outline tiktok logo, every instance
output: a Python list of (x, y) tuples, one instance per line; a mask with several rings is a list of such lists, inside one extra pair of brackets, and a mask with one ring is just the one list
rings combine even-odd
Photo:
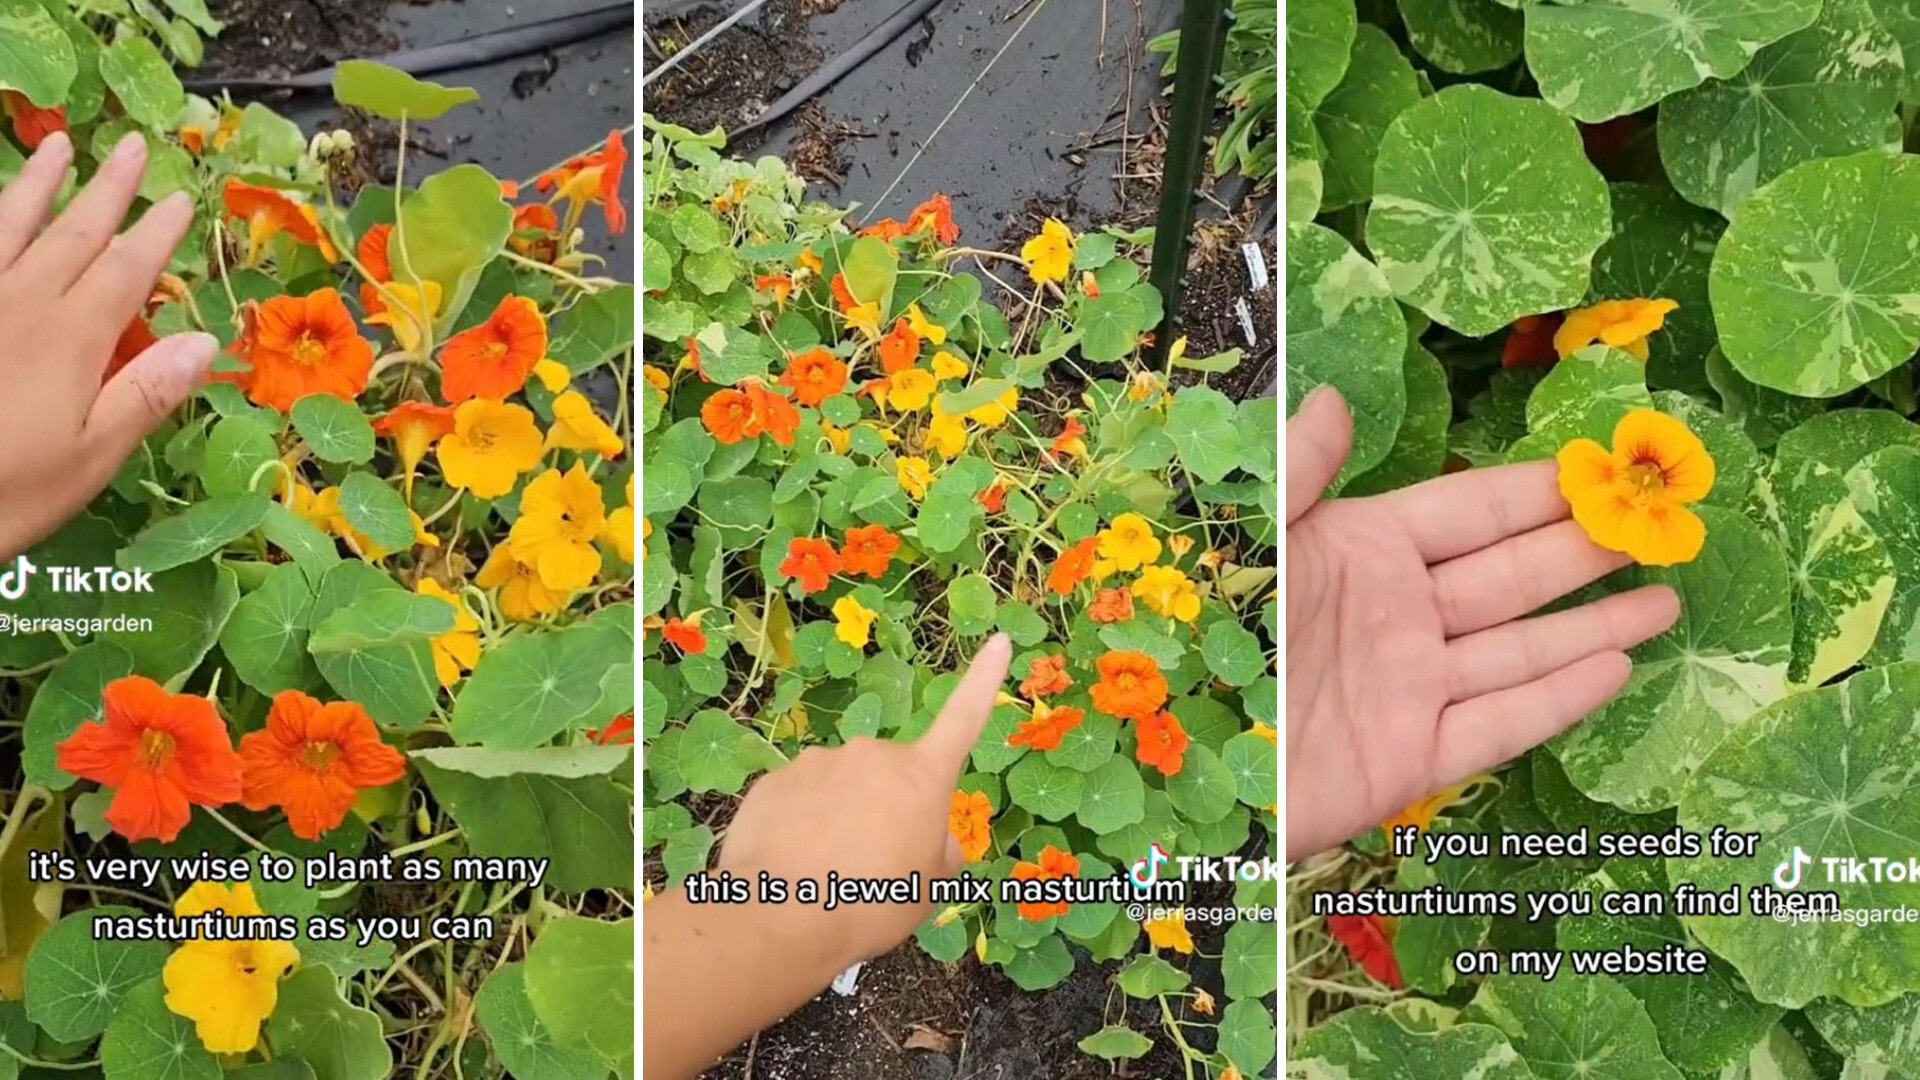
[(1134, 863), (1129, 871), (1129, 876), (1136, 886), (1144, 889), (1154, 884), (1159, 879), (1159, 866), (1172, 858), (1156, 843), (1151, 845), (1149, 856)]
[(1792, 891), (1800, 885), (1802, 868), (1812, 863), (1815, 859), (1796, 844), (1790, 857), (1776, 866), (1772, 876), (1775, 886), (1784, 891)]
[(20, 555), (16, 560), (14, 569), (0, 574), (0, 599), (11, 600), (18, 600), (24, 597), (28, 589), (28, 584), (33, 574), (40, 569), (24, 555)]

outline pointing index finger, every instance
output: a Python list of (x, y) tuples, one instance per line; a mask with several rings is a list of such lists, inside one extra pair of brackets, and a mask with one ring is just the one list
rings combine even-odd
[(950, 779), (957, 778), (986, 725), (1010, 665), (1012, 646), (1006, 634), (995, 634), (980, 650), (926, 733), (916, 742), (915, 749), (930, 768)]

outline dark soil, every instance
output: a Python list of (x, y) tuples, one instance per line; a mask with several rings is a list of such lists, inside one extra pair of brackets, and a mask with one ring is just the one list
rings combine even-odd
[(388, 4), (385, 0), (211, 0), (208, 6), (214, 16), (227, 24), (224, 32), (207, 44), (205, 59), (195, 75), (209, 77), (232, 75), (281, 77), (324, 67), (342, 59), (380, 54), (391, 50), (396, 43), (383, 24)]
[[(1238, 402), (1267, 393), (1277, 377), (1277, 290), (1275, 280), (1278, 261), (1277, 236), (1270, 234), (1260, 246), (1266, 272), (1265, 287), (1256, 291), (1242, 242), (1246, 234), (1247, 213), (1238, 218), (1202, 225), (1196, 235), (1175, 332), (1189, 337), (1186, 357), (1199, 359), (1239, 347), (1243, 353), (1240, 364), (1227, 373), (1205, 375), (1207, 383)], [(1185, 385), (1201, 381), (1201, 372), (1175, 370), (1174, 384)], [(1254, 335), (1250, 342), (1237, 305), (1244, 298)]]
[[(702, 133), (718, 125), (731, 131), (753, 121), (763, 109), (814, 70), (823, 56), (806, 41), (806, 21), (811, 15), (832, 9), (818, 0), (772, 0), (757, 13), (742, 20), (645, 88), (649, 112)], [(649, 23), (649, 34), (662, 53), (645, 50), (644, 69), (648, 71), (723, 21), (731, 9), (717, 4), (698, 7), (679, 16), (667, 16)], [(752, 136), (729, 148), (738, 153), (757, 145), (763, 136)]]

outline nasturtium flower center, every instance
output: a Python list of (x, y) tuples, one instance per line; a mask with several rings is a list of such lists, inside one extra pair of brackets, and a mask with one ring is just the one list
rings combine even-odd
[(175, 738), (164, 730), (148, 729), (139, 737), (140, 759), (148, 770), (156, 769), (174, 754)]
[(1665, 473), (1657, 461), (1642, 461), (1629, 466), (1625, 471), (1626, 486), (1632, 491), (1635, 502), (1641, 505), (1648, 505), (1658, 498), (1665, 486)]
[(333, 742), (310, 741), (302, 748), (301, 759), (303, 765), (316, 772), (324, 772), (332, 766), (340, 754), (340, 747)]
[(321, 366), (328, 358), (327, 347), (310, 333), (304, 333), (296, 342), (292, 350), (293, 359), (302, 366), (312, 368)]

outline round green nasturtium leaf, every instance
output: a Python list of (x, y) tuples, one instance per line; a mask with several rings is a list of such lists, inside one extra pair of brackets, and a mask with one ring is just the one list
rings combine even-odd
[[(1920, 811), (1920, 730), (1915, 727), (1913, 705), (1920, 695), (1920, 663), (1908, 662), (1865, 670), (1840, 683), (1788, 696), (1734, 729), (1697, 770), (1681, 794), (1679, 825), (1703, 834), (1715, 827), (1760, 835), (1756, 853), (1749, 859), (1697, 858), (1668, 860), (1669, 879), (1715, 893), (1769, 884), (1773, 870), (1801, 852), (1817, 860), (1802, 873), (1803, 888), (1835, 893), (1841, 910), (1897, 908), (1910, 901), (1911, 883), (1827, 881), (1820, 859), (1904, 861), (1913, 855), (1912, 825)], [(1821, 996), (1860, 1006), (1880, 1005), (1920, 986), (1920, 926), (1910, 922), (1777, 921), (1761, 917), (1683, 919), (1697, 940), (1737, 968), (1755, 999), (1796, 1009)]]
[(1807, 1017), (1819, 1033), (1834, 1050), (1868, 1066), (1877, 1066), (1885, 1072), (1863, 1070), (1859, 1075), (1897, 1076), (1920, 1073), (1920, 1046), (1913, 1034), (1920, 1029), (1920, 994), (1906, 994), (1884, 1005), (1864, 1009), (1827, 998), (1813, 1002), (1806, 1007)]
[(25, 1004), (29, 1017), (55, 1039), (69, 1042), (93, 1038), (104, 1030), (132, 988), (160, 974), (170, 950), (163, 942), (96, 940), (93, 931), (94, 918), (140, 917), (142, 912), (119, 905), (104, 905), (73, 912), (46, 930), (33, 944), (24, 967)]
[[(218, 1059), (203, 1047), (193, 1021), (169, 1011), (165, 1003), (166, 990), (156, 970), (129, 991), (113, 1010), (99, 1046), (101, 1073), (112, 1080), (152, 1077), (168, 1080), (219, 1080), (224, 1075)], [(25, 1050), (33, 1048), (30, 1039)]]
[(1196, 739), (1188, 747), (1183, 757), (1180, 771), (1166, 780), (1166, 791), (1175, 808), (1188, 823), (1208, 824), (1221, 820), (1233, 809), (1237, 795), (1236, 778), (1214, 750)]
[(1534, 4), (1525, 9), (1527, 63), (1546, 101), (1577, 120), (1593, 123), (1633, 113), (1711, 78), (1727, 78), (1743, 70), (1758, 49), (1810, 25), (1820, 10), (1820, 0), (1589, 0), (1578, 5)]
[(1653, 400), (1645, 385), (1645, 367), (1625, 352), (1604, 345), (1591, 345), (1556, 363), (1530, 394), (1525, 407), (1528, 436), (1510, 448), (1508, 457), (1514, 461), (1553, 457), (1567, 442), (1583, 437), (1610, 447), (1613, 433), (1620, 420), (1634, 410), (1653, 407)]
[(1230, 686), (1246, 686), (1268, 671), (1268, 662), (1258, 637), (1233, 620), (1222, 620), (1210, 625), (1202, 638), (1201, 651), (1208, 670)]
[(1524, 31), (1522, 14), (1489, 0), (1398, 0), (1397, 6), (1413, 48), (1439, 70), (1455, 74), (1474, 74), (1504, 67), (1521, 56)]
[[(316, 1080), (378, 1080), (391, 1074), (394, 1061), (376, 1014), (351, 1004), (342, 996), (336, 976), (325, 966), (305, 966), (279, 984), (277, 1003), (264, 1031), (277, 1056), (303, 1061), (312, 1066)], [(611, 988), (601, 986), (599, 993), (611, 993)]]
[(1080, 1040), (1077, 1045), (1082, 1052), (1105, 1060), (1136, 1059), (1142, 1057), (1152, 1049), (1153, 1043), (1152, 1039), (1122, 1024), (1111, 1024)]
[(1365, 202), (1372, 197), (1375, 159), (1381, 139), (1394, 117), (1421, 99), (1420, 85), (1413, 67), (1386, 32), (1371, 24), (1360, 24), (1353, 42), (1351, 59), (1342, 81), (1320, 103), (1311, 125), (1318, 138), (1323, 179), (1321, 209), (1330, 210)]
[(1683, 1080), (1681, 1073), (1661, 1054), (1654, 1026), (1641, 1002), (1616, 981), (1607, 976), (1572, 977), (1564, 975), (1548, 982), (1534, 977), (1499, 975), (1485, 981), (1462, 1016), (1467, 1021), (1492, 1024), (1506, 1033), (1515, 1048), (1539, 1080)]
[(1884, 542), (1860, 514), (1846, 483), (1844, 457), (1837, 468), (1819, 457), (1797, 453), (1787, 441), (1797, 434), (1789, 431), (1769, 466), (1756, 478), (1746, 512), (1772, 529), (1783, 543), (1793, 588), (1794, 636), (1787, 677), (1794, 686), (1818, 686), (1857, 663), (1875, 642), (1895, 588), (1895, 568)]
[[(1619, 977), (1619, 984), (1641, 1001), (1658, 1034), (1660, 1048), (1667, 1060), (1691, 1073), (1711, 1073), (1745, 1055), (1780, 1020), (1782, 1009), (1755, 1001), (1738, 981), (1730, 965), (1715, 957), (1706, 974), (1697, 976), (1640, 975)], [(1675, 915), (1608, 915), (1602, 912), (1599, 897), (1607, 893), (1669, 894), (1666, 874), (1659, 858), (1613, 858), (1576, 887), (1595, 896), (1595, 915), (1559, 919), (1556, 944), (1563, 951), (1609, 951), (1628, 945), (1653, 954), (1673, 942), (1686, 942), (1685, 933)]]
[(513, 1076), (533, 1080), (602, 1080), (609, 1071), (605, 1059), (582, 1047), (557, 1045), (551, 1032), (541, 1023), (526, 995), (525, 964), (517, 961), (500, 967), (488, 977), (473, 999), (475, 1015), (499, 1059)]
[(693, 792), (716, 791), (731, 794), (740, 792), (751, 770), (744, 762), (741, 750), (743, 737), (750, 732), (720, 709), (704, 709), (694, 715), (686, 725), (679, 747), (678, 760), (680, 774)]
[(1031, 993), (1047, 990), (1057, 985), (1073, 972), (1074, 960), (1063, 939), (1056, 934), (1048, 933), (1031, 946), (1014, 949), (1005, 959), (996, 959), (990, 942), (989, 959), (1000, 963), (1009, 979), (1023, 990)]
[(1273, 739), (1247, 731), (1234, 736), (1225, 742), (1220, 758), (1234, 780), (1238, 801), (1261, 810), (1278, 803), (1278, 749)]
[(437, 119), (458, 105), (478, 100), (479, 92), (466, 87), (451, 88), (418, 79), (403, 71), (370, 60), (346, 60), (335, 66), (332, 87), (336, 101), (341, 105), (361, 108), (387, 119), (420, 121)]
[(1452, 403), (1446, 369), (1433, 354), (1410, 338), (1402, 370), (1407, 404), (1402, 424), (1386, 457), (1377, 465), (1343, 486), (1340, 493), (1351, 496), (1378, 494), (1441, 476), (1447, 452), (1448, 429), (1452, 419)]
[(1286, 384), (1288, 416), (1295, 414), (1309, 391), (1323, 384), (1335, 385), (1353, 415), (1353, 443), (1341, 479), (1361, 474), (1383, 460), (1392, 447), (1408, 403), (1402, 369), (1408, 334), (1404, 319), (1384, 276), (1339, 235), (1314, 223), (1289, 226), (1287, 244)]
[(309, 619), (315, 596), (315, 585), (296, 563), (269, 566), (265, 583), (240, 599), (219, 638), (221, 649), (243, 683), (268, 696), (292, 689), (314, 690), (321, 676), (308, 650), (310, 632)]
[(153, 593), (122, 600), (117, 608), (111, 599), (105, 613), (134, 615), (151, 619), (152, 632), (130, 623), (127, 630), (102, 633), (96, 640), (117, 645), (134, 659), (133, 673), (146, 676), (164, 684), (193, 671), (212, 648), (239, 599), (238, 577), (231, 566), (202, 560), (153, 576)]
[(613, 922), (564, 916), (551, 921), (529, 948), (526, 960), (526, 992), (537, 1016), (561, 1046), (587, 1046), (615, 1063), (632, 1058), (635, 1046), (635, 919), (629, 918)]
[(155, 575), (200, 562), (253, 530), (262, 521), (272, 501), (267, 496), (258, 494), (235, 494), (218, 496), (197, 502), (178, 513), (157, 520), (142, 530), (118, 555), (116, 561), (123, 568), (144, 570)]
[(996, 599), (992, 584), (986, 577), (978, 574), (967, 574), (955, 578), (949, 585), (947, 592), (950, 622), (954, 631), (959, 634), (970, 636), (988, 633), (993, 628), (996, 608)]
[(1870, 8), (1880, 23), (1899, 43), (1904, 64), (1904, 77), (1902, 89), (1902, 100), (1909, 103), (1920, 101), (1920, 9), (1905, 0), (1868, 0)]
[(149, 130), (170, 130), (186, 104), (185, 92), (171, 65), (152, 42), (143, 35), (122, 35), (102, 50), (99, 59), (100, 74), (121, 104), (127, 115)]
[(1357, 17), (1353, 4), (1345, 0), (1302, 0), (1288, 6), (1285, 12), (1285, 26), (1287, 42), (1285, 87), (1290, 100), (1296, 99), (1310, 112), (1338, 85), (1346, 69), (1356, 31)]
[(1182, 466), (1201, 482), (1216, 483), (1222, 480), (1240, 464), (1242, 449), (1238, 410), (1231, 399), (1212, 387), (1190, 386), (1177, 390), (1168, 409), (1166, 431)]
[[(1851, 500), (1864, 522), (1879, 537), (1895, 567), (1920, 567), (1920, 448), (1901, 444), (1878, 451), (1856, 463), (1845, 475)], [(1870, 666), (1920, 658), (1920, 577), (1896, 572), (1893, 592), (1874, 644), (1862, 661)]]
[(1327, 1021), (1309, 1028), (1287, 1055), (1289, 1068), (1302, 1067), (1308, 1076), (1338, 1076), (1353, 1080), (1431, 1080), (1435, 1077), (1476, 1077), (1480, 1080), (1533, 1080), (1534, 1075), (1500, 1029), (1481, 1023), (1462, 1023), (1431, 1031), (1413, 1031), (1396, 1022), (1386, 1011), (1372, 1005), (1339, 1012)]
[[(1085, 775), (1074, 817), (1095, 834), (1110, 833), (1142, 821), (1145, 816), (1145, 787), (1140, 775), (1140, 766), (1130, 759), (1115, 756)], [(1036, 760), (1031, 754), (1025, 761)]]
[(1721, 345), (1733, 367), (1756, 384), (1804, 397), (1831, 397), (1850, 391), (1906, 362), (1920, 345), (1920, 261), (1912, 257), (1920, 247), (1920, 157), (1872, 152), (1814, 160), (1789, 169), (1741, 202), (1713, 257), (1709, 289)]
[(295, 401), (290, 414), (294, 429), (311, 447), (316, 457), (328, 462), (362, 464), (372, 460), (375, 448), (375, 437), (371, 423), (357, 405), (327, 394), (312, 394)]
[(284, 481), (284, 473), (277, 469), (262, 468), (279, 458), (273, 430), (257, 415), (237, 415), (219, 419), (208, 432), (198, 470), (207, 493), (216, 496), (275, 491)]
[(1675, 805), (1682, 783), (1726, 734), (1760, 708), (1784, 696), (1793, 630), (1787, 561), (1778, 543), (1760, 527), (1733, 510), (1703, 506), (1693, 508), (1706, 524), (1706, 544), (1696, 560), (1673, 567), (1627, 567), (1594, 591), (1620, 592), (1648, 584), (1667, 584), (1680, 595), (1681, 617), (1667, 632), (1632, 650), (1633, 672), (1624, 691), (1548, 744), (1575, 786), (1591, 797), (1642, 814)]
[[(78, 61), (72, 39), (42, 6), (27, 0), (0, 0), (0, 88), (18, 90), (35, 105), (45, 109), (61, 106), (78, 73)], [(1340, 42), (1342, 64), (1346, 55), (1347, 41)]]
[(1129, 962), (1117, 975), (1115, 981), (1124, 993), (1138, 999), (1150, 999), (1159, 995), (1178, 992), (1185, 989), (1190, 983), (1189, 975), (1153, 953), (1142, 953)]
[(1229, 1002), (1221, 1012), (1218, 1027), (1218, 1048), (1246, 1077), (1261, 1075), (1274, 1058), (1277, 1041), (1274, 1019), (1259, 1001), (1241, 999)]
[(1269, 922), (1239, 921), (1225, 934), (1221, 964), (1223, 986), (1229, 999), (1259, 999), (1275, 992), (1278, 986), (1279, 949), (1277, 924)]
[(1687, 203), (1667, 188), (1641, 183), (1609, 184), (1613, 236), (1595, 253), (1589, 302), (1627, 298), (1670, 299), (1681, 305), (1666, 315), (1663, 328), (1648, 337), (1647, 382), (1656, 387), (1701, 392), (1710, 388), (1705, 372), (1706, 358), (1717, 339), (1707, 288), (1713, 252), (1725, 225), (1718, 216)]
[(1802, 162), (1872, 149), (1887, 149), (1889, 121), (1899, 102), (1905, 77), (1900, 46), (1875, 18), (1866, 0), (1825, 0), (1814, 24), (1762, 49), (1741, 72), (1673, 95), (1661, 104), (1657, 132), (1661, 160), (1675, 189), (1689, 201), (1730, 216), (1741, 199), (1785, 170)]
[(1043, 755), (1030, 753), (1020, 759), (1006, 774), (1007, 791), (1012, 802), (1042, 819), (1061, 822), (1074, 813), (1080, 805), (1088, 774), (1054, 764)]
[(1576, 306), (1588, 293), (1591, 257), (1610, 234), (1607, 185), (1586, 157), (1576, 125), (1539, 100), (1511, 97), (1476, 84), (1449, 87), (1403, 111), (1391, 124), (1377, 154), (1374, 197), (1366, 220), (1366, 242), (1396, 295), (1437, 322), (1472, 337), (1486, 336), (1521, 316)]

